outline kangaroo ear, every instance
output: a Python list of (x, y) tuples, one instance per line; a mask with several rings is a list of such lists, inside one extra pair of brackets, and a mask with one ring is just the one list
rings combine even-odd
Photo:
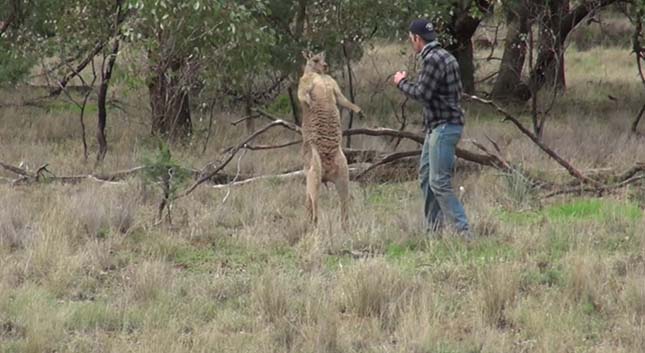
[(318, 55), (324, 60), (326, 56), (326, 55), (325, 51), (321, 51)]
[(303, 57), (305, 60), (309, 60), (310, 59), (312, 55), (310, 51), (308, 50), (303, 50), (301, 53)]

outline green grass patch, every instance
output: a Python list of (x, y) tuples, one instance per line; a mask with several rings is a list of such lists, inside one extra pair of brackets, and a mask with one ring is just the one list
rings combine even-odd
[(528, 286), (535, 285), (550, 287), (562, 286), (564, 283), (564, 274), (561, 264), (556, 266), (547, 266), (540, 268), (523, 272), (521, 276), (521, 281), (524, 287)]
[(501, 212), (500, 219), (508, 223), (523, 226), (534, 225), (543, 221), (548, 221), (552, 223), (566, 223), (580, 221), (589, 221), (593, 220), (600, 221), (622, 220), (632, 222), (637, 221), (642, 218), (642, 212), (636, 202), (621, 202), (604, 199), (582, 199), (562, 204), (550, 206), (538, 211), (510, 212)]
[(122, 314), (117, 309), (112, 307), (107, 303), (100, 301), (95, 302), (88, 302), (74, 303), (74, 307), (71, 308), (71, 312), (66, 321), (65, 325), (67, 330), (74, 331), (92, 332), (98, 329), (111, 332), (117, 332), (127, 327), (124, 323), (124, 319)]

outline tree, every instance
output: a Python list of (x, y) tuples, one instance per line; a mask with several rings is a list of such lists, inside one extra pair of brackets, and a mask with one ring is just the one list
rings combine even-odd
[[(510, 0), (504, 3), (517, 18), (517, 23), (510, 22), (508, 29), (507, 41), (500, 74), (497, 79), (493, 95), (501, 98), (519, 101), (525, 101), (538, 92), (547, 84), (565, 87), (564, 68), (565, 41), (572, 30), (593, 12), (620, 1), (621, 0), (585, 0), (572, 3), (568, 0), (554, 0), (546, 2), (531, 0)], [(534, 65), (529, 68), (529, 77), (525, 84), (518, 84), (517, 79), (517, 74), (524, 65), (525, 55), (520, 54), (524, 51), (526, 36), (522, 33), (530, 31), (533, 26), (538, 26), (538, 49), (537, 58)], [(529, 89), (516, 89), (514, 93), (509, 91), (509, 87), (525, 87)], [(520, 45), (519, 49), (516, 44)]]
[(258, 63), (260, 58), (253, 58), (253, 52), (242, 47), (247, 42), (257, 44), (256, 39), (261, 38), (264, 28), (254, 26), (252, 11), (262, 11), (265, 7), (262, 1), (251, 2), (252, 7), (246, 6), (244, 2), (229, 1), (134, 0), (130, 0), (129, 6), (137, 12), (137, 20), (130, 24), (127, 32), (129, 40), (140, 45), (147, 56), (147, 85), (150, 97), (152, 134), (174, 141), (189, 139), (192, 133), (191, 110), (191, 91), (232, 83), (230, 81), (217, 83), (231, 71), (237, 71), (236, 66), (244, 55)]
[(518, 98), (522, 101), (526, 101), (530, 96), (527, 85), (522, 82), (522, 73), (524, 66), (527, 52), (527, 40), (531, 25), (532, 12), (530, 0), (520, 0), (504, 4), (505, 19), (507, 28), (506, 37), (504, 44), (504, 49), (498, 74), (491, 95), (495, 99), (501, 101), (513, 100)]

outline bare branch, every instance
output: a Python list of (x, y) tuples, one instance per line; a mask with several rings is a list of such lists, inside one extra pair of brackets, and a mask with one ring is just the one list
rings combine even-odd
[(262, 150), (268, 150), (279, 149), (288, 147), (302, 143), (302, 140), (295, 140), (293, 141), (275, 145), (248, 145), (244, 146), (245, 149), (253, 151)]
[(247, 121), (247, 120), (256, 118), (258, 116), (256, 115), (248, 115), (232, 122), (231, 121), (231, 125), (236, 126), (243, 122)]
[(27, 171), (21, 168), (12, 166), (11, 165), (0, 162), (0, 167), (1, 167), (6, 170), (15, 174), (27, 177), (33, 177), (33, 175)]
[(635, 176), (616, 184), (600, 188), (588, 187), (577, 187), (559, 190), (557, 190), (544, 196), (545, 199), (567, 194), (573, 194), (594, 193), (601, 194), (607, 192), (614, 191), (628, 186), (639, 182), (645, 180), (645, 175), (641, 175), (639, 176)]
[(261, 109), (257, 108), (251, 110), (255, 112), (268, 119), (273, 122), (277, 121), (281, 121), (282, 125), (287, 128), (293, 131), (301, 133), (302, 131), (301, 127), (289, 122)]
[(106, 42), (101, 41), (96, 43), (94, 47), (82, 61), (66, 75), (61, 80), (57, 82), (58, 87), (57, 87), (50, 91), (49, 97), (54, 97), (60, 95), (69, 82), (70, 81), (77, 76), (93, 61), (94, 57), (100, 53), (103, 49), (106, 43)]
[(415, 151), (397, 152), (393, 153), (385, 157), (378, 162), (373, 164), (358, 175), (356, 179), (361, 179), (371, 171), (380, 166), (402, 159), (421, 155), (421, 150), (413, 150)]
[(519, 120), (490, 100), (486, 100), (476, 96), (465, 95), (465, 98), (469, 99), (491, 106), (504, 116), (505, 121), (511, 121), (518, 129), (532, 140), (535, 144), (569, 172), (572, 176), (586, 184), (592, 185), (598, 188), (603, 188), (602, 184), (584, 175), (567, 161), (562, 158), (553, 150), (541, 142), (539, 138), (524, 126)]
[(343, 131), (343, 136), (363, 135), (374, 136), (387, 136), (401, 138), (405, 138), (416, 142), (420, 144), (424, 144), (424, 137), (421, 135), (413, 132), (405, 131), (401, 131), (393, 129), (385, 128), (375, 128), (371, 129), (365, 128), (357, 128), (353, 129), (350, 129)]
[(278, 126), (289, 127), (294, 125), (283, 120), (276, 120), (251, 135), (243, 141), (234, 147), (227, 151), (229, 155), (221, 164), (212, 171), (206, 175), (201, 178), (192, 185), (177, 197), (177, 199), (187, 196), (191, 193), (198, 187), (202, 184), (210, 179), (214, 176), (225, 167), (233, 159), (235, 155), (249, 143), (262, 134), (271, 129)]

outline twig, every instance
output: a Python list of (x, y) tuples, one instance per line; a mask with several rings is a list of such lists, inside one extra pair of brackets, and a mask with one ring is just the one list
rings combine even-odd
[(633, 133), (637, 133), (638, 131), (638, 126), (640, 121), (645, 113), (645, 104), (644, 104), (636, 118), (632, 125), (631, 129)]
[(247, 121), (247, 120), (256, 118), (258, 116), (254, 114), (252, 114), (247, 116), (246, 116), (232, 122), (231, 121), (231, 125), (236, 126), (243, 122)]
[(485, 82), (495, 77), (499, 74), (499, 71), (496, 71), (483, 78), (476, 81), (475, 82), (476, 84), (480, 84)]
[(293, 131), (301, 133), (302, 131), (301, 127), (289, 122), (261, 109), (257, 108), (252, 109), (252, 112), (253, 111), (268, 119), (273, 122), (278, 121), (280, 121), (283, 126)]
[[(235, 176), (230, 184), (234, 184), (237, 180), (240, 174), (241, 166), (241, 162), (246, 153), (246, 149), (245, 152), (244, 150), (240, 156), (239, 156), (237, 164), (237, 170)], [(222, 201), (222, 205), (225, 204), (230, 195), (231, 191), (230, 187)]]

